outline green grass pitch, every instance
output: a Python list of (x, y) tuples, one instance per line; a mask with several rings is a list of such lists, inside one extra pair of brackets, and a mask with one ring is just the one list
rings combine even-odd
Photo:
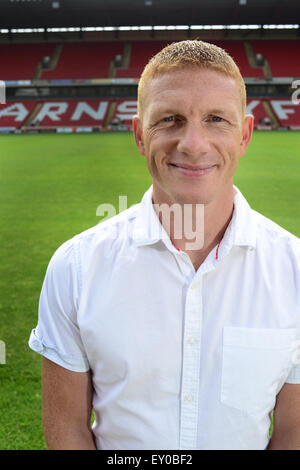
[[(0, 339), (6, 343), (6, 364), (0, 365), (0, 449), (45, 449), (41, 421), (40, 356), (30, 350), (27, 345), (31, 329), (36, 325), (39, 294), (47, 265), (54, 251), (60, 244), (74, 235), (98, 223), (100, 219), (96, 215), (97, 206), (102, 203), (111, 203), (118, 208), (119, 195), (128, 195), (128, 207), (139, 201), (151, 182), (144, 159), (137, 151), (132, 134), (126, 133), (113, 134), (36, 135), (1, 136), (0, 168), (1, 216), (0, 249)], [(245, 156), (241, 158), (234, 182), (245, 195), (251, 206), (296, 235), (300, 237), (300, 187), (299, 183), (300, 165), (300, 132), (256, 132)]]

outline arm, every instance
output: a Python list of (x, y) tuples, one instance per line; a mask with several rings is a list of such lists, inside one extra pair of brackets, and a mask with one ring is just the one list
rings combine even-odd
[(286, 383), (278, 394), (274, 414), (274, 427), (273, 434), (267, 449), (270, 450), (300, 450), (300, 384), (292, 384)]
[(90, 370), (87, 372), (73, 372), (60, 366), (49, 360), (43, 357), (42, 370), (42, 402), (43, 426), (45, 438), (48, 449), (53, 450), (96, 450), (91, 425), (92, 400), (93, 390)]

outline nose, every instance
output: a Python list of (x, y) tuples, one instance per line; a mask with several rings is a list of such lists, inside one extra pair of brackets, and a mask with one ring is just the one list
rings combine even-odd
[(178, 143), (177, 148), (179, 152), (188, 155), (192, 155), (204, 153), (208, 152), (210, 148), (209, 139), (207, 132), (203, 127), (201, 123), (195, 122), (190, 122), (185, 124), (184, 128), (182, 130)]

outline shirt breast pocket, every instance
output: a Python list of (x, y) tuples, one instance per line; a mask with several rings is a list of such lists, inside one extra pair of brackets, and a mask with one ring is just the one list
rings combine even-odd
[(296, 329), (266, 329), (231, 327), (224, 327), (221, 389), (221, 403), (251, 414), (257, 414), (269, 412), (274, 408), (276, 397), (287, 377), (290, 369), (293, 344), (296, 334)]

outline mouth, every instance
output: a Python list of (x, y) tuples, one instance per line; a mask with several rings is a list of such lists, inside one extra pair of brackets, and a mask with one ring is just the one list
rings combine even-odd
[(195, 177), (204, 176), (209, 174), (218, 166), (216, 165), (193, 165), (177, 163), (170, 163), (169, 165), (177, 171), (184, 175), (189, 176)]

